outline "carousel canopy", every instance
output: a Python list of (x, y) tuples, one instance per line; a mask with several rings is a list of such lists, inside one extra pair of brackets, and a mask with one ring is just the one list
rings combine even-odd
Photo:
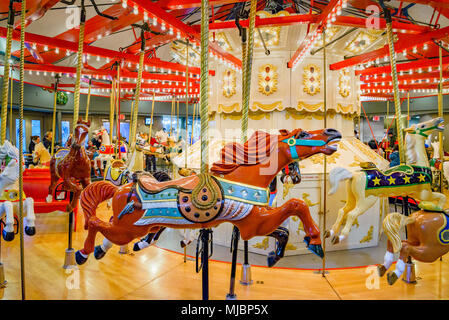
[[(150, 31), (143, 33), (146, 39), (145, 56), (141, 99), (151, 99), (154, 91), (159, 100), (171, 100), (173, 96), (183, 97), (188, 93), (192, 99), (199, 98), (200, 0), (162, 0), (156, 1), (134, 0), (97, 1), (96, 5), (89, 1), (84, 1), (87, 14), (85, 27), (82, 93), (87, 93), (88, 82), (91, 78), (93, 95), (109, 95), (112, 80), (118, 77), (117, 65), (120, 65), (120, 87), (123, 98), (130, 98), (136, 86), (140, 46), (140, 30), (136, 25), (148, 23)], [(286, 67), (294, 69), (303, 61), (304, 57), (315, 54), (321, 50), (321, 34), (325, 28), (327, 48), (342, 55), (342, 59), (331, 64), (330, 70), (349, 69), (361, 79), (359, 93), (362, 97), (383, 99), (392, 97), (393, 89), (388, 47), (385, 34), (386, 22), (382, 15), (383, 10), (376, 1), (353, 1), (341, 0), (319, 1), (277, 0), (258, 0), (254, 49), (260, 51), (280, 49), (291, 51), (291, 58)], [(442, 47), (444, 88), (448, 87), (449, 69), (449, 22), (449, 6), (444, 2), (419, 0), (406, 2), (390, 1), (385, 4), (392, 9), (399, 86), (399, 90), (418, 95), (424, 93), (436, 93), (439, 80), (439, 48)], [(80, 1), (35, 0), (27, 0), (27, 12), (25, 81), (49, 89), (55, 84), (55, 75), (61, 75), (60, 89), (70, 91), (74, 89), (79, 32)], [(209, 58), (226, 65), (237, 72), (241, 72), (241, 48), (239, 34), (235, 19), (249, 3), (237, 0), (210, 0), (210, 29)], [(0, 51), (5, 52), (9, 1), (1, 1), (0, 6), (0, 38)], [(12, 61), (13, 69), (18, 69), (19, 45), (19, 20), (17, 17), (13, 34)], [(186, 93), (186, 62), (187, 50), (189, 56), (188, 89)], [(239, 21), (243, 27), (248, 27), (248, 20), (243, 15)], [(20, 11), (20, 3), (13, 2), (17, 16)], [(18, 72), (13, 70), (14, 77), (18, 79)], [(211, 69), (209, 74), (214, 75), (215, 70)]]

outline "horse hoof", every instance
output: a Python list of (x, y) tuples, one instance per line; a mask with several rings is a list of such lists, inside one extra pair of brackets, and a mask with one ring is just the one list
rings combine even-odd
[(181, 248), (187, 247), (186, 246), (185, 242), (181, 240), (180, 243)]
[(304, 241), (307, 247), (309, 246), (311, 238), (309, 237), (311, 236), (305, 236), (303, 241)]
[(324, 252), (321, 245), (320, 244), (316, 245), (312, 245), (314, 244), (308, 246), (308, 250), (315, 254), (321, 258), (325, 257), (324, 256)]
[(398, 277), (395, 272), (391, 272), (387, 274), (387, 281), (389, 285), (393, 285), (398, 279)]
[(272, 267), (278, 262), (280, 258), (277, 256), (276, 255), (274, 251), (272, 251), (268, 254), (267, 259), (267, 261), (268, 267)]
[(379, 277), (385, 276), (383, 275), (385, 274), (387, 270), (384, 265), (378, 265), (377, 268), (378, 273)]
[(135, 244), (134, 242), (133, 251), (140, 251), (141, 249), (138, 244), (140, 243), (138, 242), (136, 242)]
[(102, 259), (105, 256), (106, 252), (102, 249), (100, 245), (99, 245), (95, 247), (94, 252), (94, 257), (98, 260)]
[(324, 238), (328, 238), (332, 236), (331, 235), (330, 231), (327, 231), (327, 229), (324, 233)]
[(75, 255), (75, 260), (78, 265), (82, 265), (86, 262), (88, 258), (86, 256), (86, 258), (81, 254), (79, 250), (78, 250)]
[(3, 239), (6, 241), (11, 241), (13, 240), (15, 235), (14, 236), (14, 232), (7, 232), (4, 230), (2, 231)]
[(24, 232), (25, 230), (25, 234), (29, 236), (32, 236), (36, 234), (36, 230), (35, 227), (32, 227), (26, 226)]
[(334, 246), (335, 245), (339, 243), (340, 241), (339, 237), (337, 236), (333, 236), (331, 242)]

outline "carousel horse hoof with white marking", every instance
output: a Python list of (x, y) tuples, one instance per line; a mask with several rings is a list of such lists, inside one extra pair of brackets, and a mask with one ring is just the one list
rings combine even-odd
[(88, 257), (89, 256), (84, 255), (79, 251), (81, 250), (78, 250), (75, 254), (75, 260), (78, 265), (83, 265), (86, 261), (87, 263)]
[(332, 169), (329, 175), (330, 187), (329, 195), (335, 193), (341, 181), (348, 180), (347, 189), (347, 200), (345, 206), (338, 211), (338, 216), (329, 233), (333, 238), (332, 243), (336, 244), (343, 241), (348, 235), (355, 220), (374, 205), (379, 197), (409, 196), (421, 202), (424, 209), (441, 210), (446, 202), (446, 195), (432, 190), (432, 173), (425, 148), (425, 139), (434, 131), (442, 132), (444, 128), (444, 119), (440, 117), (414, 125), (404, 130), (407, 134), (405, 138), (406, 156), (406, 163), (388, 169), (384, 171), (368, 166), (362, 166), (362, 170), (355, 172), (351, 172), (345, 168), (339, 167)]
[(37, 228), (33, 227), (26, 226), (24, 230), (25, 234), (29, 235), (27, 236), (32, 236), (36, 234), (36, 229)]
[(103, 250), (101, 246), (102, 245), (97, 245), (95, 248), (94, 253), (94, 257), (98, 260), (102, 259), (106, 254), (106, 251)]
[[(296, 216), (301, 220), (309, 243), (309, 250), (322, 257), (321, 239), (319, 228), (312, 218), (307, 203), (298, 199), (291, 199), (279, 207), (269, 207), (269, 186), (274, 177), (288, 164), (320, 153), (331, 156), (336, 150), (342, 135), (335, 129), (327, 129), (308, 131), (296, 129), (291, 132), (287, 130), (281, 130), (279, 135), (256, 131), (244, 145), (237, 143), (229, 143), (222, 150), (221, 160), (213, 164), (209, 173), (203, 173), (169, 181), (159, 182), (147, 175), (140, 175), (129, 184), (118, 187), (107, 181), (99, 181), (86, 186), (81, 195), (81, 204), (85, 218), (85, 226), (88, 232), (83, 249), (77, 252), (77, 262), (84, 264), (90, 253), (95, 252), (95, 238), (98, 232), (102, 233), (110, 242), (120, 246), (150, 233), (157, 233), (163, 227), (182, 229), (207, 229), (215, 227), (224, 222), (230, 222), (237, 227), (243, 240), (248, 240), (254, 237), (270, 235), (280, 238), (277, 255), (281, 257), (285, 249), (286, 231), (278, 228), (289, 216)], [(114, 217), (108, 222), (103, 221), (96, 216), (97, 207), (102, 202), (112, 198)], [(261, 174), (266, 167), (274, 164), (275, 168), (268, 174)]]
[(393, 285), (398, 279), (398, 277), (395, 272), (391, 272), (387, 274), (387, 281), (389, 285)]
[(14, 240), (15, 235), (14, 231), (10, 232), (8, 232), (3, 229), (2, 231), (2, 235), (4, 240), (9, 242), (10, 241)]

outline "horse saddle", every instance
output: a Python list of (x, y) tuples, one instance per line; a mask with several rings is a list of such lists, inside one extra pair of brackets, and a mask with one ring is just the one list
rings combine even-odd
[(179, 213), (187, 220), (194, 223), (204, 223), (209, 222), (218, 217), (222, 210), (224, 205), (224, 197), (222, 189), (217, 179), (209, 174), (200, 174), (186, 177), (172, 181), (157, 182), (151, 175), (140, 175), (137, 179), (137, 193), (145, 209), (145, 202), (166, 201), (176, 201)]

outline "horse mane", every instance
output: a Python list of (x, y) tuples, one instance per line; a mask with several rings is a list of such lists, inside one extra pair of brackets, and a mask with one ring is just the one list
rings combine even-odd
[[(279, 136), (258, 130), (242, 145), (242, 144), (235, 142), (226, 144), (221, 153), (221, 159), (213, 164), (210, 170), (216, 174), (226, 174), (230, 173), (241, 166), (250, 166), (259, 164), (269, 160), (271, 154), (277, 151)], [(288, 138), (291, 134), (287, 136), (283, 136), (283, 138)]]

